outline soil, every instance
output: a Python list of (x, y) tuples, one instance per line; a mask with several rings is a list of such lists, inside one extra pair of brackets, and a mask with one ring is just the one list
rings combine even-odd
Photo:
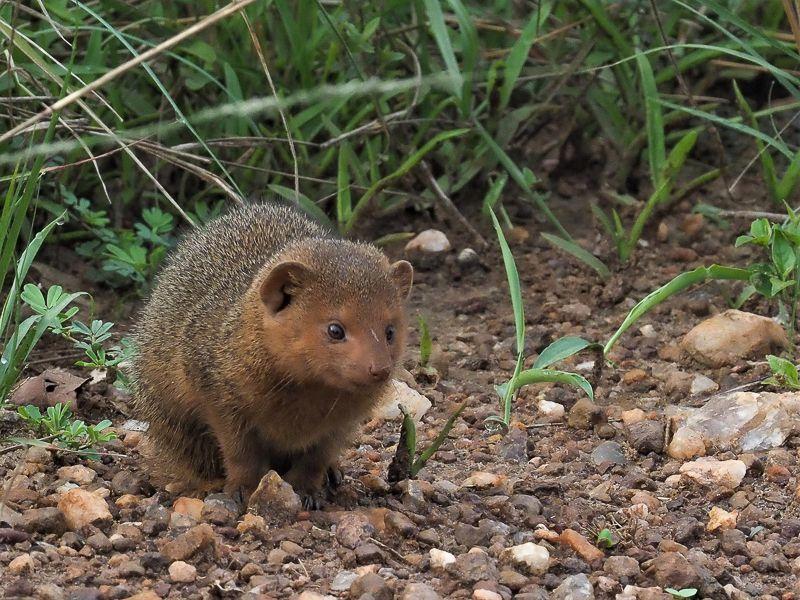
[[(607, 419), (583, 429), (542, 421), (535, 405), (541, 397), (570, 409), (581, 397), (577, 391), (548, 383), (524, 388), (514, 406), (510, 431), (504, 435), (486, 428), (485, 419), (500, 409), (493, 386), (506, 380), (514, 367), (514, 324), (501, 257), (496, 249), (479, 249), (479, 265), (461, 266), (455, 255), (475, 242), (454, 224), (436, 224), (448, 234), (455, 250), (446, 259), (418, 271), (410, 314), (424, 314), (435, 341), (432, 362), (439, 377), (418, 376), (416, 387), (434, 403), (420, 425), (420, 438), (431, 440), (463, 399), (468, 405), (445, 444), (413, 481), (391, 486), (385, 480), (399, 434), (399, 422), (369, 421), (358, 444), (342, 460), (345, 479), (330, 507), (285, 520), (240, 519), (225, 500), (213, 495), (193, 518), (173, 509), (180, 492), (156, 487), (138, 455), (140, 433), (122, 429), (129, 416), (129, 399), (105, 382), (84, 384), (77, 392), (76, 414), (90, 422), (109, 417), (121, 436), (102, 450), (127, 457), (105, 456), (96, 461), (36, 447), (0, 455), (5, 505), (31, 522), (30, 510), (56, 506), (64, 485), (62, 466), (83, 464), (97, 475), (84, 489), (101, 489), (112, 518), (71, 531), (44, 519), (36, 531), (0, 529), (0, 584), (5, 598), (287, 598), (305, 593), (304, 598), (434, 598), (432, 590), (441, 598), (590, 598), (580, 588), (585, 573), (597, 598), (614, 598), (627, 585), (657, 588), (629, 597), (660, 598), (664, 587), (698, 588), (697, 597), (728, 598), (723, 586), (734, 586), (734, 597), (800, 598), (797, 576), (800, 553), (798, 437), (790, 438), (783, 447), (747, 458), (748, 472), (736, 490), (726, 491), (670, 480), (682, 464), (658, 450), (636, 451), (620, 419), (622, 411), (636, 407), (657, 416), (672, 404), (698, 406), (707, 398), (691, 396), (688, 386), (695, 374), (706, 375), (726, 390), (765, 376), (764, 364), (748, 362), (712, 371), (677, 359), (674, 343), (700, 320), (725, 308), (736, 290), (728, 284), (708, 284), (665, 302), (633, 327), (613, 352), (595, 391)], [(507, 202), (519, 227), (509, 236), (521, 277), (526, 312), (528, 365), (551, 340), (567, 335), (606, 341), (636, 301), (683, 270), (715, 263), (745, 265), (753, 251), (732, 246), (750, 219), (731, 219), (728, 229), (693, 216), (690, 206), (702, 201), (737, 210), (770, 209), (757, 182), (744, 180), (733, 205), (716, 183), (652, 222), (630, 265), (617, 268), (608, 283), (538, 237), (541, 225), (526, 203)], [(561, 179), (553, 206), (572, 232), (583, 232), (583, 243), (613, 263), (611, 250), (588, 216), (586, 206), (563, 198), (593, 196), (591, 180), (578, 176)], [(85, 378), (62, 342), (52, 341), (38, 347), (27, 375), (59, 365)], [(549, 550), (547, 570), (533, 573), (509, 559), (504, 549), (533, 541)], [(736, 529), (708, 532), (709, 512), (714, 507), (739, 512)], [(99, 314), (107, 319), (120, 304), (111, 292), (96, 291)], [(590, 377), (592, 355), (583, 353), (562, 365)], [(417, 373), (417, 328), (412, 325), (406, 367)], [(3, 412), (3, 433), (21, 430), (11, 411)], [(775, 308), (753, 300), (743, 309), (769, 315)], [(597, 536), (607, 528), (614, 546), (598, 551)], [(419, 217), (409, 217), (407, 229), (419, 231), (432, 225)], [(438, 549), (458, 557), (455, 564), (442, 569)], [(595, 460), (599, 446), (617, 461)], [(391, 247), (386, 251), (399, 257), (403, 247)]]

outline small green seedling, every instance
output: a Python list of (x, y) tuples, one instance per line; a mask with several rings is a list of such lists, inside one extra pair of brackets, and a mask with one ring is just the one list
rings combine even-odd
[(617, 545), (618, 541), (612, 531), (607, 528), (603, 528), (597, 535), (596, 544), (601, 548), (606, 549), (610, 549)]
[(766, 357), (773, 375), (763, 382), (768, 385), (772, 385), (776, 387), (785, 388), (796, 390), (800, 389), (800, 378), (797, 366), (790, 361), (786, 359), (772, 355)]
[(27, 405), (18, 408), (18, 413), (22, 419), (38, 432), (43, 437), (39, 439), (17, 438), (8, 438), (13, 442), (26, 445), (33, 445), (50, 447), (51, 443), (68, 449), (75, 450), (90, 458), (97, 458), (97, 453), (94, 449), (97, 445), (107, 442), (115, 438), (116, 434), (108, 429), (111, 425), (111, 421), (104, 420), (94, 425), (88, 425), (82, 420), (73, 419), (73, 415), (70, 409), (66, 404), (59, 403), (54, 406), (48, 407), (44, 415), (35, 405)]
[(693, 597), (697, 594), (698, 590), (695, 588), (685, 588), (678, 590), (671, 588), (666, 588), (664, 592), (668, 593), (675, 598), (689, 598)]
[(388, 469), (387, 480), (392, 483), (406, 479), (413, 479), (440, 447), (446, 439), (456, 420), (466, 406), (466, 401), (457, 408), (447, 421), (431, 444), (417, 456), (417, 444), (416, 425), (412, 415), (400, 404), (399, 408), (403, 415), (401, 430), (396, 453)]

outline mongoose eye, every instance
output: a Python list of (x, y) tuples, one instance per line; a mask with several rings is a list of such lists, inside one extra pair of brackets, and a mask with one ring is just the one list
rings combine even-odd
[(388, 343), (392, 343), (394, 341), (395, 335), (395, 329), (393, 325), (390, 325), (386, 327), (385, 333), (386, 339)]
[(342, 341), (345, 337), (345, 331), (343, 327), (337, 323), (329, 323), (327, 330), (328, 336), (333, 340)]

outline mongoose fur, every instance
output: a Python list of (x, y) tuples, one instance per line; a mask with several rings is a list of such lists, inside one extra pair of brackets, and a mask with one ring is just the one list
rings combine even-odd
[(404, 348), (406, 327), (405, 302), (412, 286), (413, 270), (407, 261), (391, 263), (375, 247), (336, 238), (291, 207), (274, 204), (257, 204), (233, 211), (188, 234), (168, 258), (134, 333), (135, 352), (131, 369), (136, 414), (149, 422), (148, 443), (164, 473), (201, 482), (225, 478), (225, 491), (243, 504), (268, 469), (276, 469), (296, 489), (307, 507), (320, 507), (325, 486), (340, 482), (337, 459), (379, 396)]

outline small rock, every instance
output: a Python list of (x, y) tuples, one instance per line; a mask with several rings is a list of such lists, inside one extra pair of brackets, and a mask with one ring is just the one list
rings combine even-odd
[(472, 600), (503, 600), (503, 597), (499, 593), (486, 589), (477, 589), (473, 591)]
[(238, 506), (235, 501), (225, 494), (216, 493), (212, 494), (205, 498), (201, 512), (201, 519), (217, 525), (231, 525), (236, 522), (240, 512)]
[(633, 558), (626, 556), (611, 556), (604, 561), (603, 568), (604, 571), (624, 584), (630, 581), (635, 581), (636, 577), (640, 574), (640, 570), (639, 563)]
[(691, 563), (682, 555), (676, 552), (665, 552), (656, 557), (648, 571), (658, 585), (665, 588), (670, 587), (676, 589), (698, 587), (700, 582), (700, 578)]
[(57, 507), (49, 507), (45, 508), (31, 509), (22, 512), (21, 528), (30, 533), (43, 533), (41, 534), (53, 533), (57, 535), (62, 535), (66, 530), (67, 524), (63, 513)]
[(381, 549), (373, 543), (369, 543), (365, 544), (361, 544), (355, 548), (355, 553), (358, 564), (369, 564), (382, 562), (383, 558)]
[(646, 419), (646, 413), (642, 409), (637, 408), (629, 410), (623, 411), (620, 416), (622, 421), (624, 425), (629, 426), (642, 421)]
[(411, 537), (417, 530), (417, 526), (410, 519), (400, 512), (394, 511), (389, 511), (386, 515), (384, 519), (385, 524), (388, 529), (397, 533), (404, 537)]
[(354, 580), (350, 588), (350, 598), (359, 599), (366, 595), (374, 600), (392, 600), (394, 595), (392, 591), (382, 577), (374, 573), (368, 573)]
[(431, 570), (445, 570), (450, 565), (456, 562), (456, 557), (449, 552), (435, 548), (430, 548), (429, 553)]
[(560, 310), (561, 314), (569, 321), (575, 323), (583, 322), (591, 316), (591, 309), (586, 305), (580, 302), (573, 302), (562, 306)]
[(692, 395), (700, 395), (715, 391), (719, 389), (719, 385), (707, 376), (698, 373), (692, 381), (690, 391)]
[(30, 574), (34, 572), (35, 568), (35, 564), (33, 559), (30, 554), (25, 553), (12, 559), (7, 566), (9, 573), (16, 575), (20, 575), (26, 572)]
[(647, 378), (647, 374), (644, 370), (640, 369), (632, 369), (623, 374), (621, 379), (621, 383), (625, 385), (632, 385), (641, 382)]
[(46, 584), (48, 583), (37, 586), (37, 600), (65, 600), (67, 596), (63, 588), (54, 584)]
[(195, 581), (197, 577), (197, 569), (192, 565), (182, 561), (176, 561), (170, 564), (168, 571), (169, 571), (170, 580), (175, 583), (191, 583)]
[(712, 457), (702, 457), (686, 463), (679, 468), (681, 474), (703, 485), (715, 488), (735, 489), (742, 481), (746, 472), (746, 465), (741, 460), (730, 460), (720, 461)]
[(581, 556), (584, 560), (590, 564), (600, 563), (605, 557), (603, 551), (593, 545), (581, 534), (571, 529), (565, 529), (561, 534), (559, 539), (561, 543), (571, 548)]
[(405, 247), (405, 252), (408, 256), (417, 253), (430, 254), (434, 254), (446, 252), (451, 249), (451, 245), (447, 237), (443, 232), (433, 229), (429, 229), (420, 233), (408, 242)]
[(550, 556), (547, 548), (531, 542), (527, 542), (504, 550), (503, 557), (520, 566), (524, 566), (531, 575), (540, 575), (546, 573), (548, 568)]
[(731, 309), (707, 319), (692, 329), (681, 341), (681, 348), (699, 362), (715, 368), (734, 364), (740, 360), (753, 357), (760, 358), (777, 350), (788, 347), (789, 341), (783, 328), (770, 318)]
[(131, 471), (123, 470), (115, 474), (111, 481), (111, 490), (117, 495), (131, 494), (132, 495), (141, 495), (149, 486), (143, 480), (142, 476)]
[(539, 421), (548, 423), (553, 422), (558, 422), (564, 419), (565, 411), (565, 407), (561, 404), (542, 399), (537, 402), (538, 418)]
[(348, 591), (351, 587), (353, 583), (359, 576), (351, 571), (341, 571), (335, 575), (331, 583), (330, 590), (336, 592), (341, 592)]
[(95, 471), (83, 465), (64, 466), (57, 470), (57, 476), (61, 479), (75, 483), (79, 485), (87, 485), (93, 482), (98, 474)]
[(526, 521), (532, 519), (541, 514), (542, 510), (542, 503), (534, 496), (523, 494), (515, 494), (509, 498), (509, 502), (516, 510), (520, 512), (523, 517)]
[(465, 583), (472, 584), (482, 581), (491, 580), (496, 580), (499, 576), (494, 560), (484, 551), (477, 549), (473, 549), (467, 553), (459, 555), (449, 569), (458, 579)]
[(706, 452), (706, 448), (704, 436), (689, 427), (680, 427), (674, 434), (667, 448), (667, 453), (670, 457), (682, 460), (686, 460), (692, 458), (705, 456)]
[(347, 548), (354, 549), (358, 546), (365, 540), (373, 535), (375, 531), (374, 527), (369, 521), (367, 517), (361, 514), (350, 512), (341, 517), (336, 526), (335, 536), (338, 542), (343, 546)]
[(648, 454), (652, 452), (660, 453), (663, 448), (665, 431), (665, 427), (662, 421), (652, 420), (638, 420), (626, 426), (626, 436), (631, 446), (638, 452), (642, 454)]
[(578, 429), (592, 429), (594, 425), (599, 424), (603, 419), (603, 410), (593, 402), (587, 398), (580, 398), (569, 411), (568, 420), (568, 425), (573, 428)]
[(462, 482), (461, 487), (465, 488), (486, 489), (498, 486), (502, 481), (502, 477), (493, 473), (477, 471), (473, 473)]
[(464, 248), (457, 256), (457, 263), (464, 270), (470, 270), (480, 265), (480, 257), (474, 249), (470, 248)]
[(414, 419), (418, 425), (422, 418), (432, 406), (431, 401), (425, 396), (413, 389), (406, 383), (397, 379), (392, 379), (381, 396), (376, 402), (376, 407), (373, 417), (378, 419), (392, 421), (400, 418), (401, 414), (398, 404), (402, 406)]
[(214, 546), (215, 542), (214, 532), (211, 526), (205, 523), (193, 527), (184, 533), (171, 540), (163, 541), (160, 544), (160, 551), (165, 557), (171, 561), (182, 561), (191, 557), (200, 551), (210, 547)]
[(278, 520), (293, 520), (302, 507), (300, 498), (289, 483), (285, 482), (276, 471), (271, 470), (262, 477), (257, 488), (249, 498), (248, 505), (254, 509), (259, 516), (276, 518)]
[(77, 487), (62, 495), (58, 503), (58, 508), (63, 514), (68, 528), (74, 531), (86, 525), (92, 524), (97, 526), (111, 522), (113, 518), (106, 502), (102, 497)]
[(710, 532), (719, 529), (732, 529), (736, 527), (738, 516), (738, 511), (729, 512), (717, 506), (713, 506), (709, 513), (709, 521), (705, 529)]
[(551, 598), (555, 600), (594, 600), (594, 592), (593, 587), (586, 574), (581, 573), (576, 575), (572, 575), (566, 578), (552, 593)]
[(432, 587), (424, 583), (408, 583), (399, 600), (441, 600), (441, 598)]
[(658, 337), (658, 335), (653, 325), (651, 324), (645, 324), (639, 330), (642, 336), (649, 339), (654, 339)]
[(183, 515), (189, 516), (196, 521), (200, 521), (201, 519), (204, 503), (200, 498), (180, 497), (174, 501), (172, 508), (174, 512)]
[(607, 441), (598, 445), (591, 454), (591, 458), (595, 465), (600, 465), (608, 463), (618, 465), (625, 464), (626, 460), (622, 447), (617, 442)]

